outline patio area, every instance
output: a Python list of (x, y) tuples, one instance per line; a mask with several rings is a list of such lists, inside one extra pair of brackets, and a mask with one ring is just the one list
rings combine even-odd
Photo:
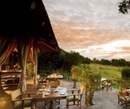
[[(117, 97), (117, 90), (115, 89), (111, 89), (113, 90), (105, 91), (107, 90), (101, 91), (103, 90), (97, 91), (96, 90), (93, 101), (94, 105), (92, 106), (88, 106), (86, 107), (84, 103), (85, 103), (84, 100), (84, 95), (82, 99), (82, 104), (81, 109), (124, 109), (124, 107), (123, 107), (119, 105), (118, 106)], [(13, 86), (9, 88), (3, 87), (5, 88), (3, 91), (1, 87), (0, 94), (0, 109), (12, 109), (11, 99), (10, 98), (10, 94), (12, 90), (16, 89), (16, 86)], [(33, 85), (33, 81), (32, 80), (28, 80), (27, 83), (28, 87), (27, 88), (27, 92), (28, 92), (32, 91), (30, 92), (37, 90), (37, 89), (36, 85)], [(59, 85), (64, 86), (66, 86), (68, 88), (72, 88), (73, 84), (73, 83), (74, 82), (70, 81), (61, 80), (61, 84)], [(66, 104), (66, 100), (61, 100), (61, 109), (65, 108), (63, 109), (65, 109)], [(43, 109), (43, 104), (44, 103), (41, 102), (37, 103), (37, 109)], [(74, 109), (77, 107), (75, 106), (71, 106), (70, 109)], [(130, 109), (130, 107), (127, 108)]]

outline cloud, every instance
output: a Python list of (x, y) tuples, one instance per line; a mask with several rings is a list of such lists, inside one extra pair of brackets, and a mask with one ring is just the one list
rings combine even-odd
[(130, 14), (128, 14), (124, 15), (118, 12), (118, 5), (120, 1), (118, 0), (59, 0), (47, 0), (43, 0), (43, 4), (44, 3), (50, 19), (56, 37), (59, 45), (61, 48), (69, 52), (69, 51), (74, 50), (86, 57), (90, 57), (91, 58), (96, 57), (100, 59), (104, 58), (108, 59), (117, 58), (122, 58), (129, 59), (129, 48), (130, 44), (129, 39), (130, 41), (129, 33), (130, 35)]
[(83, 56), (83, 54), (86, 55), (84, 54), (88, 55), (88, 57), (100, 59), (106, 58), (105, 59), (109, 58), (107, 59), (120, 58), (125, 58), (123, 57), (127, 58), (125, 57), (129, 58), (127, 57), (130, 56), (130, 44), (129, 46), (130, 40), (118, 40), (116, 41), (115, 41), (105, 44), (94, 45), (90, 46), (85, 49), (75, 49), (75, 51), (82, 53)]

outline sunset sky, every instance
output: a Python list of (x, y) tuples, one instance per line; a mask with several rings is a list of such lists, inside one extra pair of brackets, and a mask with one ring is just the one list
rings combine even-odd
[(121, 0), (43, 0), (43, 1), (51, 22), (53, 30), (55, 34), (59, 47), (68, 52), (73, 51), (79, 52), (82, 55), (91, 59), (95, 58), (100, 59), (107, 59), (109, 60), (122, 58), (128, 60), (126, 61), (130, 61), (130, 13), (123, 15), (124, 14), (118, 12), (118, 5)]

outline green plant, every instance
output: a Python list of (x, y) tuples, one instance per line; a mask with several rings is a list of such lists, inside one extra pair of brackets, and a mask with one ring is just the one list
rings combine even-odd
[(76, 88), (76, 82), (78, 81), (80, 73), (80, 69), (79, 66), (72, 66), (71, 71), (72, 78), (74, 83), (73, 88)]
[(27, 63), (26, 68), (26, 73), (27, 77), (33, 77), (34, 75), (34, 65), (31, 63)]
[(80, 73), (81, 73), (79, 78), (84, 87), (85, 91), (85, 105), (89, 106), (92, 105), (93, 105), (93, 99), (94, 93), (97, 88), (99, 88), (101, 81), (101, 77), (100, 73), (93, 73), (90, 68), (90, 67), (85, 64), (81, 64), (83, 65), (80, 65)]
[(123, 68), (121, 72), (122, 78), (123, 83), (121, 84), (125, 85), (125, 88), (130, 88), (130, 68), (124, 68), (124, 70)]
[(122, 68), (121, 74), (123, 79), (127, 80), (130, 79), (130, 68), (124, 68), (123, 70)]

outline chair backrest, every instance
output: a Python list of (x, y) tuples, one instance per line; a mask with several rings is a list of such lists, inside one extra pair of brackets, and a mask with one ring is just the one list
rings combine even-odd
[[(83, 93), (84, 93), (85, 89), (83, 85), (80, 85), (80, 88), (79, 89), (80, 89), (79, 96), (80, 96), (80, 100), (82, 99)], [(80, 102), (81, 102), (81, 101)]]
[(80, 85), (78, 89), (70, 89), (67, 91), (69, 95), (70, 94), (80, 94), (80, 95), (84, 93), (85, 89), (84, 91), (84, 86), (82, 85)]
[(11, 96), (12, 101), (16, 99), (17, 97), (21, 95), (21, 93), (20, 89), (15, 89), (17, 90), (12, 91)]
[(79, 87), (80, 91), (80, 94), (83, 94), (85, 90), (83, 85), (80, 85), (80, 89)]
[(65, 105), (67, 105), (67, 109), (70, 107), (68, 106), (71, 106), (75, 105), (80, 106), (80, 109), (81, 109), (81, 102), (82, 96), (84, 92), (84, 88), (81, 84), (79, 88), (80, 89), (72, 89), (68, 90), (68, 96), (66, 100), (67, 100), (67, 104)]
[(48, 81), (58, 81), (60, 79), (56, 78), (52, 78), (54, 77), (50, 78), (47, 78)]
[(54, 87), (60, 86), (60, 81), (59, 80), (57, 81), (47, 81), (47, 86)]
[(128, 93), (126, 92), (120, 92), (120, 91), (117, 93), (119, 97), (124, 97), (128, 96)]

